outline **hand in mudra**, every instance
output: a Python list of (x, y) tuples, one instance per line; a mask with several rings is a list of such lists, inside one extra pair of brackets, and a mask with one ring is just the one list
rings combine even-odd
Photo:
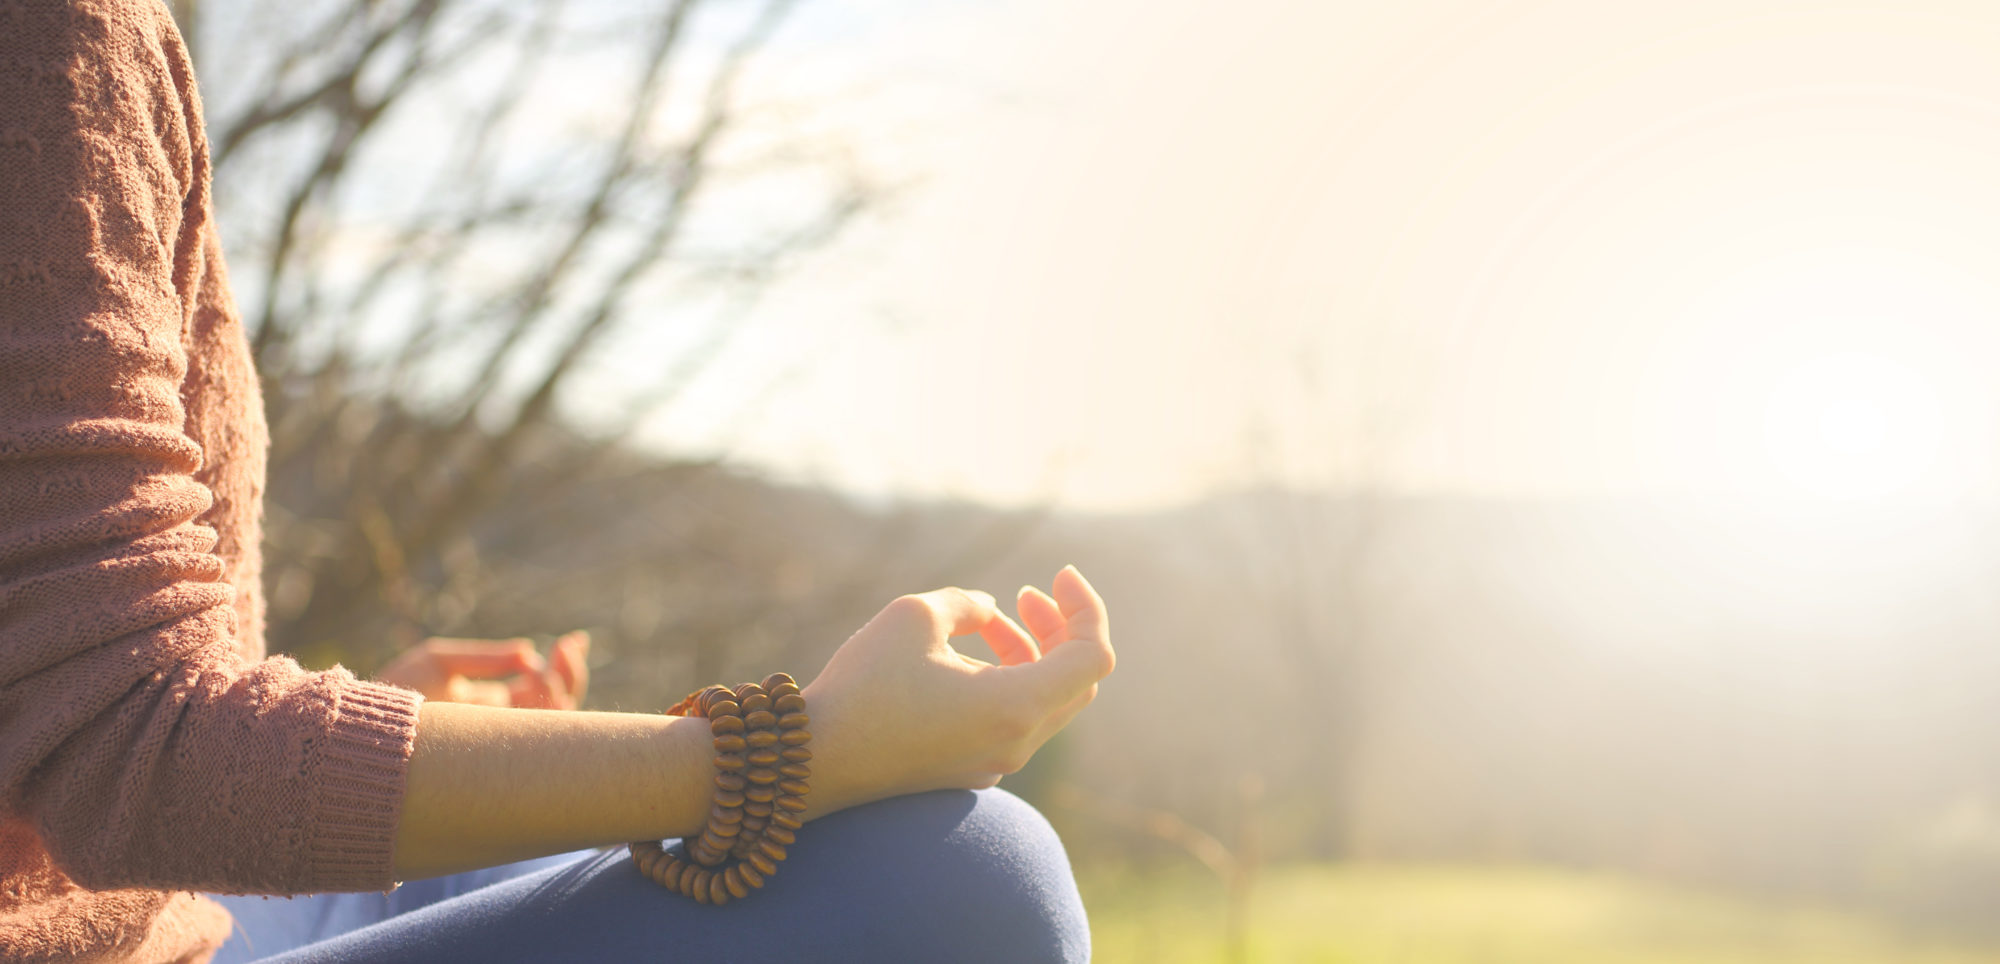
[(376, 680), (420, 692), (429, 700), (520, 708), (578, 709), (582, 703), (588, 684), (588, 634), (577, 630), (557, 639), (546, 661), (527, 639), (489, 640), (433, 637), (401, 653), (377, 673)]
[[(1021, 768), (1035, 751), (1087, 705), (1115, 664), (1105, 604), (1072, 566), (1057, 574), (1050, 594), (1024, 586), (1016, 605), (1028, 631), (998, 611), (991, 595), (952, 588), (898, 598), (847, 640), (804, 692), (815, 732), (811, 817), (890, 796), (942, 788), (986, 788)], [(950, 646), (949, 636), (978, 634), (1002, 661), (997, 665), (965, 656)]]

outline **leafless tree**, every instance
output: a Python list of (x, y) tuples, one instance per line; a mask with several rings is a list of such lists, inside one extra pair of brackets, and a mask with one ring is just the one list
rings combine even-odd
[[(601, 504), (622, 481), (644, 476), (646, 506), (692, 475), (620, 456), (635, 425), (674, 401), (739, 330), (746, 311), (790, 265), (828, 244), (867, 207), (875, 192), (841, 148), (791, 134), (745, 94), (793, 0), (683, 0), (645, 5), (563, 0), (346, 0), (286, 5), (230, 0), (173, 0), (203, 75), (221, 218), (272, 427), (266, 556), (273, 647), (368, 669), (421, 635), (488, 629), (480, 613), (508, 584), (492, 553), (559, 540), (602, 549), (602, 528), (630, 518)], [(607, 587), (704, 564), (698, 543), (677, 559), (658, 559), (658, 543), (570, 558), (577, 568), (545, 581)], [(563, 415), (572, 395), (610, 396), (591, 363), (608, 349), (652, 351), (650, 383), (626, 387), (586, 431)], [(731, 216), (761, 177), (811, 182), (811, 199), (745, 230)], [(743, 615), (717, 603), (684, 618), (724, 623)], [(783, 567), (782, 552), (759, 557), (758, 565)]]

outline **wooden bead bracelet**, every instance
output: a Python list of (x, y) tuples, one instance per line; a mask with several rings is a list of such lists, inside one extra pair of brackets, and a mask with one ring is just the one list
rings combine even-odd
[(666, 712), (708, 718), (716, 755), (715, 789), (705, 831), (684, 841), (676, 852), (667, 852), (658, 841), (637, 841), (628, 846), (638, 870), (667, 889), (706, 904), (721, 905), (757, 890), (787, 856), (786, 848), (794, 842), (809, 789), (809, 721), (800, 687), (790, 675), (776, 672), (759, 683), (743, 683), (733, 689), (714, 684), (690, 694)]

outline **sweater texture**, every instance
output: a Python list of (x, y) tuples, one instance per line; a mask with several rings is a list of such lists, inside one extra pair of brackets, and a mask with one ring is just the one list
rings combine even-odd
[(218, 904), (191, 892), (286, 894), (393, 889), (391, 847), (416, 727), (417, 693), (264, 655), (258, 545), (267, 435), (257, 380), (228, 285), (211, 206), (208, 148), (186, 48), (160, 0), (0, 0), (0, 961), (205, 961), (230, 932), (230, 918)]

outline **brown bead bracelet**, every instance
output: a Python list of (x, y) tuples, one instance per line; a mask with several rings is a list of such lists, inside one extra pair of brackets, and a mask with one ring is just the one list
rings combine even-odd
[(628, 846), (638, 870), (667, 889), (706, 904), (721, 905), (757, 890), (787, 856), (786, 848), (794, 842), (809, 789), (809, 721), (800, 687), (789, 674), (773, 673), (760, 683), (743, 683), (733, 689), (714, 684), (690, 694), (668, 710), (667, 714), (706, 717), (710, 722), (717, 773), (706, 829), (698, 836), (684, 840), (678, 852), (667, 852), (658, 841), (637, 841)]

